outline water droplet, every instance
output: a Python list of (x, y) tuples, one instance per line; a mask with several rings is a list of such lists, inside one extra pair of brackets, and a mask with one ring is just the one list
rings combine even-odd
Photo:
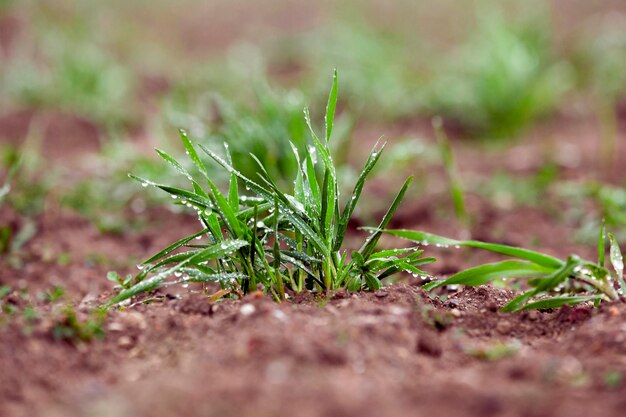
[(175, 273), (174, 271), (174, 276), (178, 278), (182, 276), (182, 273), (177, 271)]
[(175, 195), (171, 195), (172, 200), (173, 199), (177, 199), (178, 197)]
[(150, 184), (148, 182), (144, 182), (142, 183), (141, 184), (142, 187), (146, 187)]
[(202, 238), (202, 236), (198, 236), (194, 239), (197, 240), (201, 240)]
[(144, 265), (140, 265), (140, 264), (136, 266), (139, 271), (140, 269), (140, 271), (144, 269)]

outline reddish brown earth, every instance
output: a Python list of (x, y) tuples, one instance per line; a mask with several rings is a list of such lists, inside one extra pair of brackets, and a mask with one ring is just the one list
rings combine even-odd
[[(621, 416), (626, 405), (626, 308), (620, 303), (593, 309), (587, 306), (509, 315), (497, 311), (514, 293), (498, 288), (458, 289), (442, 301), (429, 298), (414, 281), (395, 284), (375, 293), (346, 294), (340, 291), (324, 299), (301, 294), (280, 305), (257, 293), (245, 299), (212, 303), (197, 293), (181, 290), (180, 298), (168, 296), (148, 305), (136, 304), (123, 311), (111, 311), (105, 322), (105, 338), (87, 343), (55, 340), (52, 329), (63, 320), (59, 308), (66, 302), (75, 306), (81, 319), (110, 293), (112, 284), (105, 279), (106, 271), (131, 272), (137, 261), (196, 229), (195, 220), (163, 210), (149, 210), (145, 216), (152, 228), (119, 236), (101, 235), (89, 222), (53, 206), (37, 219), (37, 234), (22, 251), (23, 268), (11, 268), (7, 259), (1, 260), (0, 284), (28, 290), (28, 296), (14, 292), (4, 300), (21, 311), (28, 305), (36, 306), (40, 318), (28, 321), (22, 313), (0, 319), (0, 416), (323, 416), (373, 416), (445, 415), (466, 416)], [(509, 151), (478, 151), (475, 146), (454, 143), (463, 177), (484, 176), (504, 167), (515, 174), (533, 173), (541, 164), (546, 150), (567, 135), (569, 149), (580, 156), (579, 163), (560, 166), (564, 178), (590, 178), (601, 173), (586, 168), (594, 161), (592, 122), (582, 120), (576, 125), (557, 123), (540, 128)], [(533, 247), (562, 257), (574, 252), (590, 257), (595, 253), (571, 240), (572, 227), (541, 207), (500, 208), (470, 193), (467, 206), (476, 217), (473, 233), (477, 238)], [(461, 231), (452, 218), (441, 172), (434, 170), (425, 194), (406, 202), (393, 227), (413, 227), (453, 235)], [(445, 276), (490, 257), (473, 252), (441, 250), (431, 272)], [(36, 296), (54, 285), (63, 285), (67, 294), (62, 301), (46, 302)], [(379, 180), (368, 190), (371, 203), (382, 196), (385, 183)], [(370, 142), (371, 128), (358, 129), (355, 143)], [(21, 220), (5, 210), (1, 215), (18, 229)], [(72, 255), (67, 263), (58, 261), (61, 254)], [(624, 153), (624, 137), (620, 138), (620, 156)], [(353, 228), (351, 238), (358, 238), (358, 231)], [(397, 129), (411, 132), (411, 125)]]

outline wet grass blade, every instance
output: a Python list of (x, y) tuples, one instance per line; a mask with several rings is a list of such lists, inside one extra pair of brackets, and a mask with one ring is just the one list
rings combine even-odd
[(210, 200), (203, 196), (194, 192), (162, 184), (155, 183), (149, 180), (136, 176), (132, 174), (129, 174), (129, 177), (140, 182), (140, 183), (153, 186), (159, 188), (168, 193), (175, 198), (180, 198), (181, 200), (185, 200), (196, 203), (200, 207), (205, 209), (212, 207)]
[(446, 280), (433, 282), (424, 285), (423, 288), (428, 291), (442, 286), (456, 284), (471, 286), (477, 286), (482, 285), (494, 280), (504, 278), (533, 278), (545, 276), (551, 272), (551, 270), (528, 261), (518, 261), (511, 260), (491, 263), (467, 269), (452, 276)]
[(374, 250), (384, 230), (387, 226), (398, 208), (405, 195), (408, 188), (413, 180), (413, 176), (409, 176), (405, 181), (401, 189), (396, 196), (379, 225), (377, 229), (372, 229), (373, 233), (369, 237), (359, 251), (362, 256), (367, 259)]
[(592, 295), (588, 296), (560, 296), (548, 298), (526, 304), (521, 308), (514, 311), (519, 311), (533, 309), (549, 309), (558, 308), (567, 305), (574, 305), (590, 301), (594, 301), (602, 299), (602, 295)]
[(626, 295), (626, 283), (623, 276), (624, 268), (624, 263), (622, 254), (619, 246), (617, 241), (613, 235), (609, 233), (608, 236), (610, 243), (610, 260), (613, 267), (616, 273), (617, 279), (619, 283), (621, 292), (622, 295)]
[(529, 261), (548, 268), (560, 268), (564, 263), (562, 260), (539, 252), (507, 245), (489, 243), (472, 240), (456, 240), (424, 232), (402, 229), (392, 229), (383, 231), (386, 233), (403, 238), (425, 245), (433, 244), (445, 247), (454, 247), (461, 246), (481, 249)]
[(356, 182), (350, 198), (346, 204), (340, 220), (337, 222), (335, 241), (333, 251), (338, 250), (342, 245), (349, 221), (360, 198), (364, 186), (368, 176), (374, 168), (380, 157), (385, 146), (384, 143), (380, 148), (374, 147), (371, 152)]
[(207, 233), (210, 229), (204, 229), (202, 231), (179, 240), (175, 242), (152, 257), (142, 263), (144, 265), (152, 263), (161, 258), (169, 254), (175, 250), (185, 245), (189, 242)]
[(330, 141), (332, 132), (335, 113), (337, 101), (338, 91), (338, 76), (337, 69), (334, 69), (332, 86), (329, 95), (328, 103), (327, 103), (325, 119), (326, 131), (326, 136), (325, 138), (327, 145)]

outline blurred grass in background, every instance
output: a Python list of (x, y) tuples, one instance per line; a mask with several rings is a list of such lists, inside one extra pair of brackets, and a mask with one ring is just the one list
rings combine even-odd
[[(91, 124), (98, 132), (101, 162), (89, 162), (87, 172), (68, 169), (58, 177), (72, 184), (60, 201), (101, 224), (102, 230), (119, 230), (115, 219), (104, 221), (114, 198), (117, 210), (137, 203), (137, 190), (130, 189), (124, 175), (132, 165), (134, 173), (156, 171), (147, 152), (153, 146), (167, 147), (177, 137), (176, 128), (183, 127), (200, 140), (229, 142), (237, 166), (252, 177), (249, 152), (255, 153), (277, 178), (291, 178), (296, 165), (287, 141), (307, 142), (301, 111), (305, 104), (317, 109), (325, 101), (328, 74), (336, 66), (342, 75), (338, 146), (350, 147), (354, 119), (370, 123), (419, 123), (439, 114), (457, 137), (504, 141), (516, 137), (540, 121), (581, 106), (598, 115), (606, 165), (614, 155), (619, 108), (623, 108), (626, 95), (626, 30), (624, 7), (612, 1), (599, 2), (596, 8), (582, 1), (449, 1), (398, 2), (364, 1), (333, 2), (216, 0), (209, 2), (162, 0), (138, 1), (5, 0), (0, 3), (0, 140), (18, 148), (23, 141), (19, 130), (1, 129), (25, 110), (30, 124), (41, 115), (66, 114)], [(13, 197), (4, 201), (19, 201), (20, 187), (12, 187)], [(62, 140), (44, 135), (43, 141)]]

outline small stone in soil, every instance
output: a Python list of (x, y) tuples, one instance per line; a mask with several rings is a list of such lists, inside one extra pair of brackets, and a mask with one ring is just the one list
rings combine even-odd
[(123, 336), (118, 339), (118, 346), (122, 348), (131, 348), (134, 344), (133, 340), (131, 337), (127, 336)]
[(241, 306), (240, 311), (239, 311), (242, 316), (249, 316), (253, 314), (256, 310), (256, 308), (254, 305), (250, 304), (243, 304), (245, 305)]

